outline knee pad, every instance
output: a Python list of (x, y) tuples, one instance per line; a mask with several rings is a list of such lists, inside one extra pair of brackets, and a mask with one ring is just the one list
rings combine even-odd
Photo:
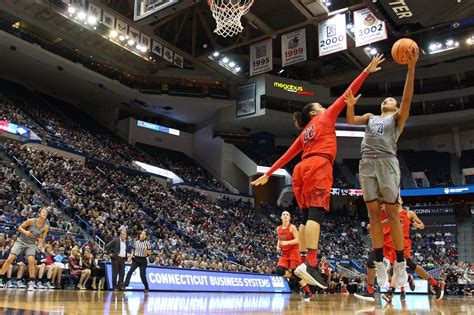
[(375, 263), (374, 265), (375, 258), (375, 254), (372, 252), (371, 252), (367, 261), (367, 268), (370, 269), (375, 269)]
[(319, 207), (310, 207), (308, 212), (309, 212), (308, 216), (308, 220), (311, 220), (321, 224), (322, 221), (324, 216), (324, 212), (323, 208)]
[(411, 271), (415, 272), (415, 271), (417, 267), (416, 263), (410, 258), (406, 260), (406, 264), (409, 268)]
[(307, 208), (302, 208), (302, 221), (301, 223), (302, 225), (306, 225), (308, 219), (309, 209)]
[(276, 274), (281, 275), (279, 276), (284, 276), (286, 272), (286, 268), (285, 268), (281, 266), (277, 266), (276, 269)]

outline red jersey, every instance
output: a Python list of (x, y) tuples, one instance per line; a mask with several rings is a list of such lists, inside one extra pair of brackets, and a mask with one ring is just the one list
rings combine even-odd
[[(404, 209), (401, 209), (403, 210), (399, 212), (399, 217), (401, 225), (402, 225), (403, 233), (404, 238), (410, 238), (410, 230), (411, 220), (408, 215), (408, 210)], [(388, 224), (385, 224), (383, 227), (384, 236), (390, 236), (390, 228)], [(387, 219), (388, 218), (386, 213), (383, 210), (381, 216), (382, 221)]]
[(329, 276), (330, 274), (329, 267), (329, 263), (327, 262), (323, 263), (322, 261), (319, 265), (319, 268), (321, 273), (326, 275)]
[[(294, 235), (291, 231), (292, 223), (288, 224), (286, 228), (283, 228), (282, 224), (277, 229), (278, 239), (280, 242), (283, 241), (290, 241), (294, 239)], [(281, 250), (284, 252), (295, 250), (299, 251), (299, 245), (297, 244), (293, 244), (295, 245), (291, 245), (281, 246)]]
[[(282, 167), (294, 158), (299, 153), (303, 150), (302, 159), (314, 155), (320, 155), (328, 158), (333, 163), (336, 155), (337, 147), (335, 128), (336, 119), (346, 104), (342, 95), (323, 113), (312, 118), (311, 120), (287, 151), (279, 160), (275, 162), (266, 175), (271, 176), (277, 170)], [(364, 70), (352, 83), (349, 88), (355, 96), (368, 75)]]

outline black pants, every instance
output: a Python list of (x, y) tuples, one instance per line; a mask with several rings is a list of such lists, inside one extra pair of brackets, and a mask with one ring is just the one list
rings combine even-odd
[(140, 268), (140, 277), (146, 291), (147, 289), (148, 291), (148, 284), (146, 276), (147, 261), (147, 257), (134, 257), (130, 268), (127, 274), (125, 281), (125, 287), (129, 285), (130, 280), (133, 273), (137, 268)]
[[(113, 289), (119, 289), (123, 287), (123, 283), (125, 272), (125, 263), (126, 259), (124, 258), (117, 257), (112, 259), (112, 281)], [(118, 283), (117, 280), (117, 276), (118, 278)]]

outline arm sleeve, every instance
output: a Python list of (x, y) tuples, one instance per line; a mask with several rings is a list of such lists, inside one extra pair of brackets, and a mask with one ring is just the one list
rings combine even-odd
[(290, 147), (272, 166), (269, 171), (267, 171), (266, 175), (270, 177), (274, 172), (285, 165), (294, 158), (297, 154), (303, 150), (303, 145), (300, 139), (300, 137), (298, 137)]
[[(326, 124), (335, 124), (337, 118), (340, 113), (346, 105), (345, 101), (343, 96), (340, 96), (327, 110), (321, 118)], [(362, 73), (354, 80), (346, 91), (345, 91), (343, 95), (350, 89), (355, 96), (369, 74), (363, 70)]]

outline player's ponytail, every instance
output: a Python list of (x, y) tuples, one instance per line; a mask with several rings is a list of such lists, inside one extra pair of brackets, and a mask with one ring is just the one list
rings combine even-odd
[(302, 112), (296, 111), (298, 112), (294, 112), (293, 117), (293, 118), (295, 125), (298, 129), (302, 129), (301, 124), (302, 126)]
[(313, 111), (313, 103), (308, 103), (310, 104), (306, 104), (301, 112), (295, 112), (293, 115), (294, 123), (295, 121), (295, 126), (300, 129), (304, 129), (311, 120), (312, 116), (311, 118), (310, 112)]

